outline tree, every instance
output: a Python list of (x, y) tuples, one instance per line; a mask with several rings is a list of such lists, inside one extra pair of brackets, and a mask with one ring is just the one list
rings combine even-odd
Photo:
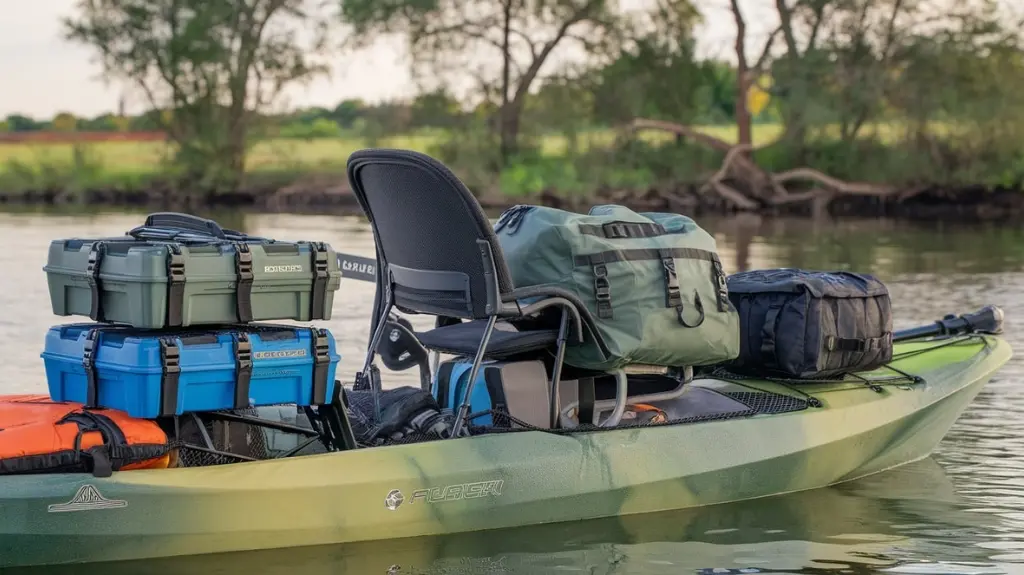
[(698, 114), (700, 91), (708, 83), (707, 73), (696, 60), (693, 41), (675, 41), (670, 43), (654, 37), (638, 39), (632, 47), (623, 51), (614, 62), (598, 71), (594, 91), (596, 116), (605, 122), (616, 123), (628, 122), (637, 116), (689, 122)]
[(127, 132), (130, 130), (131, 122), (131, 118), (121, 115), (117, 115), (112, 117), (111, 115), (110, 122), (113, 126), (113, 131), (118, 132)]
[(78, 121), (73, 114), (62, 112), (57, 114), (56, 114), (51, 123), (52, 128), (56, 131), (63, 132), (72, 132), (76, 130)]
[(411, 117), (410, 122), (413, 128), (423, 127), (444, 128), (450, 128), (456, 125), (462, 114), (459, 102), (443, 87), (436, 90), (417, 95), (411, 103)]
[(351, 129), (355, 121), (361, 117), (367, 105), (361, 99), (349, 99), (341, 102), (336, 106), (332, 113), (332, 117), (338, 125), (345, 129)]
[[(66, 38), (91, 46), (99, 55), (107, 79), (125, 81), (142, 91), (152, 109), (167, 112), (147, 116), (168, 134), (177, 147), (175, 161), (186, 185), (202, 185), (211, 191), (236, 189), (241, 180), (251, 130), (261, 111), (272, 105), (288, 85), (309, 80), (327, 69), (316, 57), (324, 53), (330, 17), (324, 15), (314, 0), (78, 0), (76, 17), (63, 20)], [(301, 32), (311, 36), (309, 43), (298, 40)]]
[(11, 132), (22, 132), (37, 131), (42, 129), (42, 123), (38, 122), (31, 118), (20, 114), (13, 114), (6, 117), (6, 122)]
[[(665, 24), (647, 13), (619, 8), (612, 0), (366, 0), (341, 0), (343, 18), (351, 25), (357, 40), (375, 40), (381, 33), (397, 33), (406, 36), (413, 59), (412, 67), (415, 74), (445, 81), (473, 80), (482, 99), (496, 102), (501, 156), (505, 161), (517, 151), (522, 114), (527, 96), (535, 85), (544, 81), (553, 61), (573, 62), (609, 60), (633, 28), (650, 29)], [(679, 12), (686, 12), (678, 6), (690, 6), (685, 0), (659, 0), (658, 4)], [(581, 56), (571, 57), (569, 46), (580, 48)]]
[[(995, 0), (964, 0), (951, 7), (920, 0), (773, 0), (780, 23), (762, 48), (757, 65), (748, 65), (744, 14), (736, 0), (729, 0), (737, 26), (736, 47), (741, 87), (736, 90), (737, 120), (741, 128), (741, 142), (735, 145), (686, 125), (648, 119), (634, 120), (633, 128), (662, 130), (688, 137), (723, 154), (722, 166), (703, 186), (742, 210), (809, 202), (819, 207), (840, 196), (899, 197), (901, 202), (925, 189), (919, 182), (935, 182), (936, 173), (957, 170), (961, 164), (974, 166), (974, 175), (966, 181), (991, 181), (982, 168), (993, 165), (988, 156), (1019, 162), (1019, 142), (1024, 130), (1024, 110), (1018, 94), (1024, 70), (1024, 50), (1019, 23), (1006, 18)], [(762, 70), (770, 71), (771, 85), (758, 84), (772, 95), (785, 123), (784, 150), (797, 152), (785, 160), (798, 165), (806, 162), (808, 129), (838, 122), (841, 139), (829, 167), (836, 168), (866, 143), (856, 141), (864, 124), (887, 117), (904, 121), (912, 133), (909, 147), (886, 147), (862, 176), (879, 181), (882, 161), (904, 151), (893, 164), (906, 164), (908, 159), (921, 162), (919, 171), (886, 173), (885, 185), (869, 182), (846, 182), (811, 167), (799, 167), (772, 174), (747, 154), (753, 149), (742, 125), (750, 120), (738, 107), (748, 102), (750, 85), (764, 77)], [(941, 118), (955, 139), (926, 134), (929, 125)], [(773, 52), (772, 40), (782, 38), (781, 53)], [(957, 180), (947, 174), (937, 181), (948, 183)], [(1003, 179), (1014, 178), (1011, 167)]]

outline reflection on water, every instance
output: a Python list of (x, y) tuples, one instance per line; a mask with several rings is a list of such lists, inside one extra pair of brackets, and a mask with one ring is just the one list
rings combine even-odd
[[(849, 484), (786, 496), (685, 511), (416, 540), (167, 560), (46, 572), (119, 573), (386, 574), (537, 573), (853, 573), (975, 574), (1024, 572), (1024, 360), (1019, 351), (968, 409), (931, 459)], [(1024, 345), (1024, 262), (1024, 231), (1016, 227), (920, 225), (892, 222), (826, 222), (701, 218), (699, 223), (716, 234), (726, 271), (777, 266), (870, 271), (886, 280), (893, 294), (897, 327), (928, 322), (951, 312), (964, 312), (992, 302), (1007, 311), (1007, 339), (1020, 351)], [(46, 391), (39, 354), (45, 331), (50, 325), (81, 320), (52, 317), (42, 270), (50, 238), (119, 234), (141, 222), (143, 215), (63, 215), (23, 213), (0, 215), (0, 295), (0, 341), (6, 373), (0, 393)], [(365, 224), (357, 218), (307, 216), (214, 214), (223, 226), (282, 239), (321, 239), (340, 251), (372, 256), (372, 239)], [(374, 288), (363, 282), (343, 282), (330, 321), (319, 323), (333, 330), (344, 358), (340, 374), (349, 378), (360, 365)], [(417, 385), (415, 370), (398, 374), (384, 371), (385, 385)], [(430, 318), (412, 318), (419, 327), (429, 326)]]

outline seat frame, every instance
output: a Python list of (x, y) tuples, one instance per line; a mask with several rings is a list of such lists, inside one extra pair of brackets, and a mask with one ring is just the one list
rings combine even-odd
[[(407, 150), (383, 149), (364, 149), (353, 153), (347, 161), (347, 175), (351, 187), (372, 228), (377, 260), (374, 305), (371, 313), (370, 340), (361, 370), (356, 375), (356, 387), (367, 387), (373, 392), (376, 420), (381, 418), (378, 397), (381, 390), (379, 374), (373, 363), (388, 327), (407, 332), (418, 345), (414, 355), (424, 356), (426, 350), (413, 331), (398, 322), (392, 311), (396, 309), (405, 313), (436, 315), (435, 330), (453, 320), (487, 321), (483, 334), (473, 357), (466, 390), (455, 416), (451, 438), (465, 435), (473, 389), (483, 361), (487, 358), (488, 345), (497, 320), (522, 320), (534, 317), (555, 307), (560, 310), (554, 360), (550, 378), (549, 419), (552, 429), (566, 422), (559, 404), (559, 383), (562, 379), (565, 351), (570, 339), (581, 345), (589, 333), (606, 357), (611, 355), (592, 316), (581, 300), (569, 290), (553, 286), (503, 287), (499, 278), (510, 278), (497, 239), (479, 204), (462, 182), (441, 163), (427, 155)], [(409, 268), (390, 262), (381, 238), (381, 231), (359, 172), (367, 166), (411, 168), (438, 179), (450, 189), (439, 192), (456, 194), (473, 222), (477, 227), (476, 251), (482, 271), (483, 293), (472, 293), (473, 277), (464, 271)], [(601, 426), (616, 426), (627, 402), (625, 369), (598, 373), (615, 375), (618, 388), (611, 415)], [(420, 293), (444, 293), (446, 309), (441, 309), (432, 302), (396, 301), (397, 286)], [(438, 369), (439, 353), (433, 350), (424, 367), (421, 360), (421, 387), (428, 388)], [(655, 395), (660, 399), (679, 395), (684, 387), (681, 383), (674, 391)], [(464, 303), (465, 309), (453, 309), (452, 303)], [(535, 298), (535, 302), (524, 305), (520, 301)], [(454, 294), (461, 294), (465, 299), (457, 299)], [(386, 193), (378, 188), (373, 193)]]

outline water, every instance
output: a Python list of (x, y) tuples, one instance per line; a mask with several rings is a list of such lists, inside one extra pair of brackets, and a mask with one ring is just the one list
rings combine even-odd
[[(779, 266), (867, 271), (878, 274), (892, 289), (897, 328), (926, 323), (951, 312), (962, 313), (992, 302), (1007, 312), (1006, 337), (1019, 352), (976, 399), (931, 458), (904, 468), (841, 486), (763, 500), (678, 512), (408, 541), (156, 561), (106, 568), (103, 572), (148, 573), (345, 574), (580, 573), (593, 574), (652, 573), (850, 573), (967, 574), (1024, 573), (1024, 357), (1024, 229), (1008, 226), (913, 225), (886, 221), (835, 222), (702, 218), (700, 223), (716, 234), (726, 271)], [(48, 243), (53, 238), (119, 234), (142, 222), (139, 214), (64, 215), (25, 213), (0, 215), (0, 317), (0, 342), (6, 375), (0, 393), (46, 393), (40, 353), (46, 328), (81, 319), (52, 317), (43, 271)], [(372, 256), (372, 239), (364, 222), (352, 217), (216, 214), (224, 226), (283, 239), (321, 239), (348, 253)], [(336, 297), (333, 320), (319, 323), (335, 332), (343, 359), (339, 374), (353, 374), (361, 365), (374, 286), (347, 280)], [(399, 374), (384, 371), (385, 385), (417, 385), (415, 370)], [(412, 318), (418, 329), (430, 325), (431, 318)]]

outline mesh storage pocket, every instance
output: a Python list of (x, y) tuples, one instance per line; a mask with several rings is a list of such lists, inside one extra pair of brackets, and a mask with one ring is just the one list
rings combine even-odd
[[(226, 421), (205, 421), (200, 418), (182, 415), (178, 419), (178, 433), (173, 444), (177, 452), (177, 467), (200, 467), (242, 462), (251, 459), (263, 460), (271, 458), (264, 431), (260, 426), (244, 422)], [(258, 417), (258, 411), (253, 408), (231, 411), (235, 414), (254, 417)]]

